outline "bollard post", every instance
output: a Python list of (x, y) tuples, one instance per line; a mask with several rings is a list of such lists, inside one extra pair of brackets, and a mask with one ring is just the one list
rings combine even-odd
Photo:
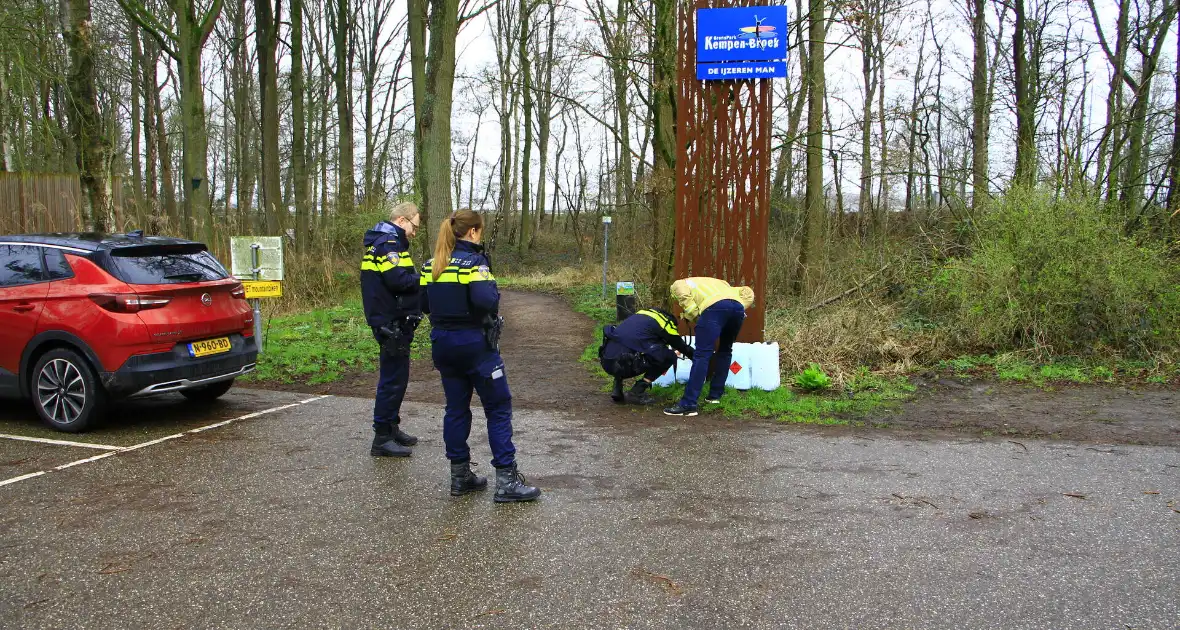
[[(252, 301), (254, 324), (254, 334), (258, 349), (259, 354), (262, 354), (264, 345), (263, 332), (260, 303), (260, 298), (254, 298)], [(251, 246), (252, 276), (255, 281), (260, 280), (261, 271), (260, 264), (260, 253), (261, 245), (254, 242)]]
[(603, 285), (602, 298), (604, 302), (608, 299), (608, 260), (609, 238), (609, 229), (613, 219), (609, 216), (603, 216), (604, 232)]

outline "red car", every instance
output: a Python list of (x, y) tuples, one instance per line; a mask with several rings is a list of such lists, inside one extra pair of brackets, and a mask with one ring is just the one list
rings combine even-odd
[(50, 427), (69, 432), (83, 431), (100, 419), (111, 400), (172, 392), (200, 401), (214, 400), (229, 391), (235, 378), (254, 370), (258, 349), (253, 334), (253, 317), (241, 284), (199, 243), (171, 238), (147, 237), (136, 231), (127, 235), (67, 234), (0, 236), (0, 397), (29, 398), (40, 416)]

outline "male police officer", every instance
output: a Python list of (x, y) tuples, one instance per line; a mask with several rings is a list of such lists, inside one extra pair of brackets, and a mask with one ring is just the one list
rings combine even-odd
[(416, 233), (420, 219), (418, 208), (414, 203), (402, 202), (393, 207), (389, 221), (379, 223), (365, 234), (364, 243), (366, 250), (361, 263), (361, 281), (364, 312), (380, 346), (380, 373), (374, 406), (373, 425), (375, 434), (370, 455), (404, 457), (411, 455), (411, 448), (419, 439), (400, 430), (400, 409), (408, 385), (410, 362), (410, 348), (416, 327), (421, 319), (419, 300), (420, 277), (409, 253), (409, 241)]
[(705, 399), (710, 403), (720, 403), (729, 372), (726, 368), (731, 364), (733, 346), (746, 318), (746, 310), (753, 307), (755, 296), (751, 287), (734, 287), (723, 280), (706, 277), (693, 277), (675, 281), (670, 288), (670, 296), (678, 302), (686, 321), (695, 321), (695, 356), (683, 397), (677, 404), (664, 410), (665, 415), (690, 417), (698, 415), (698, 402), (716, 346), (716, 367)]
[[(600, 362), (604, 370), (615, 378), (612, 398), (615, 402), (644, 405), (652, 404), (656, 401), (647, 393), (654, 381), (672, 367), (676, 360), (675, 351), (692, 360), (693, 351), (679, 335), (674, 317), (666, 311), (656, 308), (642, 310), (630, 316), (617, 326), (606, 326), (603, 331), (603, 343), (600, 349)], [(623, 380), (637, 376), (641, 377), (636, 380), (631, 390), (624, 395)]]

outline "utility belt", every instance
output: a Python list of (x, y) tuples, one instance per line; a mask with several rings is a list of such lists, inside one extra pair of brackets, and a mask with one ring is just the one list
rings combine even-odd
[(390, 357), (397, 358), (409, 356), (414, 334), (422, 319), (422, 314), (410, 314), (393, 320), (388, 324), (379, 328), (377, 332), (378, 340), (383, 353)]
[(482, 321), (482, 328), (485, 340), (490, 350), (498, 352), (500, 339), (502, 334), (504, 323), (504, 318), (500, 316), (492, 314), (486, 314)]

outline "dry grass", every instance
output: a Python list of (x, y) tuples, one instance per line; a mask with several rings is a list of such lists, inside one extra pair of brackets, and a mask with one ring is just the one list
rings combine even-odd
[(768, 313), (765, 339), (779, 342), (783, 373), (795, 373), (817, 362), (837, 381), (841, 382), (864, 366), (876, 373), (887, 375), (901, 374), (941, 358), (947, 349), (945, 341), (935, 333), (907, 329), (899, 325), (902, 313), (895, 304), (876, 304), (868, 299), (859, 302), (840, 304), (809, 313), (801, 309), (778, 309)]

